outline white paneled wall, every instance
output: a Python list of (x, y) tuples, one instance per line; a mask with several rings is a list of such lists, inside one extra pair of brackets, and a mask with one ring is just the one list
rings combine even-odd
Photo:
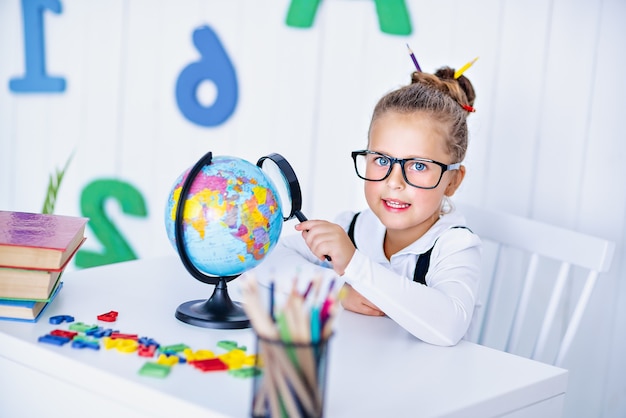
[[(66, 91), (55, 93), (21, 93), (10, 90), (8, 80), (25, 75), (25, 58), (22, 12), (24, 4), (45, 4), (37, 0), (0, 0), (0, 208), (40, 212), (49, 175), (75, 153), (59, 195), (56, 213), (84, 214), (81, 204), (101, 205), (104, 217), (112, 222), (138, 258), (173, 253), (166, 237), (163, 219), (165, 199), (176, 177), (209, 150), (255, 162), (262, 155), (276, 151), (287, 157), (300, 177), (303, 190), (303, 211), (308, 217), (331, 218), (342, 209), (363, 209), (362, 184), (353, 173), (349, 151), (364, 147), (370, 115), (376, 100), (387, 91), (407, 83), (413, 67), (405, 46), (409, 43), (425, 72), (443, 65), (458, 67), (478, 55), (481, 59), (466, 73), (477, 89), (476, 113), (470, 116), (470, 147), (466, 161), (469, 173), (456, 198), (469, 203), (512, 212), (608, 238), (618, 243), (613, 270), (601, 278), (566, 366), (571, 370), (566, 416), (626, 416), (626, 291), (623, 262), (626, 213), (626, 140), (623, 133), (626, 55), (626, 3), (621, 0), (440, 1), (405, 0), (413, 28), (410, 36), (381, 33), (374, 0), (322, 0), (311, 28), (292, 28), (285, 23), (290, 0), (90, 0), (56, 0), (62, 11), (42, 11), (46, 74), (66, 79)], [(238, 100), (231, 116), (218, 126), (202, 127), (185, 118), (176, 101), (176, 83), (182, 71), (201, 57), (192, 40), (194, 30), (207, 25), (216, 34), (234, 67), (238, 86)], [(198, 101), (207, 106), (219, 95), (219, 88), (208, 81), (199, 91)], [(92, 230), (83, 249), (99, 253), (107, 244)], [(95, 183), (111, 180), (116, 184), (93, 196), (86, 192)]]

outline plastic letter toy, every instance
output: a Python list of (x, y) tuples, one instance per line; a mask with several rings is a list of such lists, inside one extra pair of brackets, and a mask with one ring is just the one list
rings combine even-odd
[(113, 340), (116, 342), (116, 348), (119, 352), (126, 353), (132, 353), (136, 351), (137, 351), (139, 345), (136, 340), (132, 339), (117, 338)]
[(85, 332), (86, 335), (88, 335), (92, 336), (96, 338), (110, 337), (111, 336), (113, 332), (118, 332), (109, 328), (107, 329), (101, 328), (103, 327), (97, 327), (99, 328), (92, 329)]
[(188, 362), (210, 359), (215, 358), (215, 354), (209, 350), (201, 349), (194, 352), (191, 348), (186, 348), (183, 353)]
[(254, 354), (250, 354), (245, 357), (243, 361), (243, 364), (249, 366), (253, 366), (256, 364), (257, 356)]
[(99, 346), (99, 339), (95, 338), (92, 338), (88, 336), (80, 335), (78, 335), (73, 338), (73, 341), (80, 341), (85, 343), (94, 344), (98, 344)]
[[(82, 350), (87, 349), (98, 351), (103, 347), (107, 350), (114, 349), (119, 352), (126, 353), (135, 353), (147, 360), (138, 373), (144, 376), (163, 378), (168, 376), (173, 366), (186, 363), (203, 372), (218, 371), (228, 371), (231, 376), (238, 378), (247, 378), (256, 376), (263, 372), (256, 365), (262, 361), (256, 354), (248, 354), (246, 346), (239, 346), (236, 341), (228, 340), (217, 341), (217, 346), (226, 352), (218, 355), (213, 350), (205, 349), (194, 350), (184, 343), (179, 343), (163, 346), (150, 337), (124, 333), (97, 325), (91, 325), (81, 322), (74, 322), (74, 317), (67, 315), (57, 315), (49, 318), (51, 324), (58, 324), (62, 322), (69, 322), (68, 329), (54, 329), (48, 334), (39, 337), (38, 342), (61, 346), (70, 342), (73, 349)], [(99, 321), (114, 322), (119, 313), (113, 311), (97, 316)]]
[(215, 359), (210, 359), (194, 361), (189, 363), (196, 368), (204, 372), (211, 371), (219, 371), (228, 370), (228, 365), (218, 358), (213, 358)]
[(160, 354), (157, 360), (157, 364), (169, 366), (177, 365), (180, 359), (178, 356), (174, 355), (169, 356), (165, 354)]
[(149, 345), (139, 344), (137, 351), (137, 354), (142, 357), (154, 357), (157, 347), (156, 345)]
[(73, 331), (69, 331), (57, 329), (56, 329), (52, 331), (51, 330), (50, 335), (64, 337), (71, 339), (73, 339), (78, 333)]
[(107, 350), (115, 348), (117, 345), (117, 341), (107, 336), (106, 336), (102, 338), (102, 341), (104, 345), (105, 349), (107, 349)]
[(238, 369), (242, 367), (244, 363), (246, 357), (246, 353), (242, 350), (238, 349), (234, 349), (226, 353), (218, 356), (218, 358), (224, 362), (231, 369)]
[(141, 337), (138, 339), (138, 343), (145, 346), (154, 346), (158, 348), (160, 345), (158, 342), (151, 338), (145, 337)]
[(113, 339), (128, 339), (137, 341), (138, 339), (138, 335), (136, 334), (123, 334), (118, 332), (114, 332), (109, 336)]
[(238, 345), (237, 344), (235, 341), (224, 340), (217, 342), (217, 346), (226, 350), (231, 350), (236, 349)]
[(69, 315), (56, 315), (58, 316), (53, 316), (49, 318), (49, 323), (52, 324), (59, 324), (63, 322), (67, 322), (70, 323), (74, 321), (74, 317)]
[(236, 349), (244, 351), (248, 350), (246, 346), (238, 346), (237, 342), (235, 341), (226, 340), (222, 340), (217, 343), (217, 346), (224, 349), (229, 351), (232, 350)]
[(96, 325), (88, 325), (82, 322), (78, 322), (70, 325), (69, 328), (70, 330), (74, 331), (87, 333), (88, 332), (98, 328), (98, 326)]
[(229, 374), (235, 377), (242, 378), (248, 378), (256, 376), (261, 374), (261, 372), (258, 368), (254, 367), (245, 367), (247, 368), (233, 369), (229, 370)]
[(120, 352), (127, 353), (131, 353), (137, 351), (139, 345), (136, 340), (130, 339), (122, 339), (118, 338), (116, 339), (109, 337), (103, 337), (102, 339), (105, 349), (109, 350), (115, 348)]
[(115, 322), (117, 318), (118, 314), (118, 312), (114, 311), (110, 311), (110, 312), (103, 314), (97, 316), (97, 319), (101, 321), (110, 322)]
[[(186, 363), (187, 361), (185, 357), (176, 352), (170, 351), (161, 351), (160, 357), (161, 356), (165, 356), (168, 358), (172, 357), (176, 357), (177, 359), (176, 363)], [(168, 361), (173, 363), (173, 359)]]
[(49, 335), (45, 335), (38, 338), (38, 341), (44, 343), (61, 346), (65, 344), (70, 341), (70, 338), (59, 336), (52, 335), (48, 334)]
[(179, 344), (178, 344), (167, 346), (160, 347), (160, 351), (163, 352), (172, 352), (174, 353), (183, 352), (184, 350), (189, 348), (190, 347), (182, 343), (181, 343)]
[(98, 350), (100, 349), (100, 345), (96, 342), (92, 342), (80, 339), (75, 339), (77, 340), (73, 340), (71, 344), (72, 348), (81, 349), (88, 348), (94, 350)]
[(163, 378), (167, 377), (171, 370), (170, 366), (165, 365), (152, 362), (146, 362), (139, 371), (139, 374), (143, 376), (155, 377), (159, 378)]

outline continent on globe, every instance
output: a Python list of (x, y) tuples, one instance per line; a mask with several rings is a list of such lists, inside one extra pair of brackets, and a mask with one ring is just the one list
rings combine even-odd
[(243, 159), (229, 156), (217, 156), (212, 158), (211, 163), (204, 166), (191, 182), (188, 195), (181, 199), (181, 191), (190, 169), (181, 174), (175, 182), (169, 194), (165, 211), (165, 222), (167, 234), (170, 242), (176, 250), (175, 224), (177, 207), (180, 201), (184, 202), (183, 219), (183, 241), (190, 260), (200, 271), (213, 276), (227, 276), (238, 275), (255, 267), (265, 258), (274, 247), (281, 233), (283, 222), (281, 204), (275, 186), (259, 167)]

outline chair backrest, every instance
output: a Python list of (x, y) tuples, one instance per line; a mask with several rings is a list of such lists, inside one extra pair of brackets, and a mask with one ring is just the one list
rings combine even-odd
[(457, 204), (459, 211), (465, 215), (468, 227), (484, 241), (483, 270), (481, 298), (484, 304), (474, 320), (479, 322), (472, 327), (478, 332), (469, 338), (479, 343), (559, 366), (562, 364), (574, 338), (599, 274), (608, 270), (611, 264), (615, 246), (613, 242), (568, 229), (501, 212), (479, 208), (463, 204)]

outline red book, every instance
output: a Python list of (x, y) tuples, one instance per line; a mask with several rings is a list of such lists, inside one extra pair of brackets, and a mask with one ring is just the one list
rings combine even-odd
[(84, 234), (87, 218), (49, 214), (44, 214), (8, 211), (0, 211), (0, 266), (5, 267), (54, 271), (62, 271), (75, 253), (85, 240)]

